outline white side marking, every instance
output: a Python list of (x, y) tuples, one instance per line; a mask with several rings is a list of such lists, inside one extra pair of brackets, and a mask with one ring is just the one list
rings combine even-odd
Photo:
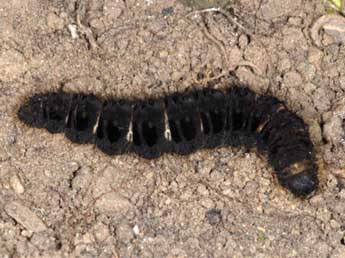
[(172, 140), (170, 127), (169, 126), (168, 118), (167, 113), (165, 108), (164, 114), (164, 118), (165, 126), (164, 136), (167, 141), (171, 141)]
[(128, 131), (126, 138), (126, 139), (129, 143), (133, 142), (133, 108), (132, 106), (132, 111), (131, 118)]
[(201, 114), (199, 111), (199, 118), (200, 128), (200, 132), (203, 133), (204, 132), (204, 128), (201, 116)]
[(93, 134), (95, 135), (97, 131), (98, 127), (101, 114), (101, 112), (98, 112), (98, 116), (97, 117), (96, 122), (93, 128)]

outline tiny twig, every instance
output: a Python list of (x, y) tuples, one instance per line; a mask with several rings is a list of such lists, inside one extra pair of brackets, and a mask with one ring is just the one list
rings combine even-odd
[(221, 8), (217, 8), (213, 7), (214, 8), (202, 9), (204, 10), (193, 11), (193, 12), (188, 14), (187, 17), (193, 15), (193, 14), (197, 14), (213, 12), (219, 13), (226, 17), (228, 20), (229, 21), (239, 28), (245, 33), (251, 36), (253, 36), (253, 32), (249, 31), (249, 29), (245, 28), (243, 25), (238, 22), (225, 11)]
[(116, 251), (114, 246), (113, 245), (111, 249), (113, 250), (111, 250), (113, 257), (114, 258), (119, 258), (119, 257)]
[(83, 13), (85, 11), (85, 7), (83, 2), (80, 2), (79, 6), (77, 10), (76, 18), (76, 22), (81, 33), (84, 34), (90, 45), (92, 49), (97, 49), (98, 47), (94, 36), (92, 30), (88, 27), (82, 24), (81, 20), (80, 13)]
[(211, 41), (217, 46), (220, 51), (222, 55), (225, 60), (226, 65), (228, 65), (229, 64), (227, 55), (226, 54), (226, 50), (223, 43), (214, 36), (211, 34), (207, 27), (205, 23), (203, 25), (202, 31), (206, 37), (207, 38)]
[[(212, 13), (213, 12), (222, 14), (229, 22), (236, 26), (244, 33), (250, 36), (254, 39), (256, 39), (265, 50), (266, 53), (269, 58), (268, 70), (268, 74), (270, 83), (271, 83), (272, 70), (273, 64), (271, 57), (268, 52), (265, 46), (261, 40), (257, 38), (253, 31), (245, 27), (234, 18), (227, 12), (223, 9), (218, 7), (211, 7), (213, 8), (209, 8), (201, 10), (194, 11), (188, 14), (187, 17), (196, 14), (208, 13)], [(225, 53), (225, 48), (218, 45), (220, 44), (214, 37), (209, 35), (209, 34), (205, 33), (206, 36), (216, 44), (220, 48), (223, 53)], [(257, 67), (251, 65), (249, 66), (253, 67), (256, 72), (258, 71)]]

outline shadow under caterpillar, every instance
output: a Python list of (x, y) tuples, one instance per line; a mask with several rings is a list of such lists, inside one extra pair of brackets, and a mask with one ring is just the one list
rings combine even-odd
[(122, 154), (131, 150), (144, 158), (151, 159), (156, 158), (165, 153), (176, 153), (182, 155), (186, 155), (200, 148), (212, 148), (225, 145), (236, 146), (256, 147), (259, 152), (267, 155), (269, 164), (273, 167), (280, 184), (299, 197), (307, 196), (318, 187), (317, 166), (315, 160), (315, 151), (309, 135), (308, 128), (302, 119), (293, 112), (289, 110), (283, 102), (274, 97), (257, 95), (246, 87), (233, 86), (223, 90), (217, 90), (209, 88), (182, 93), (175, 93), (164, 97), (141, 100), (111, 99), (102, 99), (90, 94), (77, 94), (60, 91), (36, 94), (28, 98), (17, 111), (18, 118), (30, 127), (45, 128), (51, 133), (64, 133), (67, 138), (76, 143), (94, 143), (101, 150), (109, 155)]

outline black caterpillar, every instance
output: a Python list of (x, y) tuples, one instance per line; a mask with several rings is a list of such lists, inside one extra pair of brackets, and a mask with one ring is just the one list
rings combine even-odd
[(269, 163), (273, 168), (281, 185), (289, 190), (296, 196), (306, 196), (315, 190), (318, 186), (317, 168), (314, 147), (310, 139), (307, 126), (301, 118), (287, 108), (283, 102), (271, 96), (259, 96), (246, 87), (232, 86), (223, 91), (209, 88), (182, 93), (175, 93), (166, 97), (143, 100), (107, 99), (101, 99), (93, 95), (67, 93), (62, 91), (37, 94), (27, 99), (18, 111), (18, 118), (30, 127), (45, 128), (52, 133), (59, 133), (64, 132), (67, 138), (76, 143), (93, 143), (104, 152), (110, 155), (121, 154), (132, 151), (145, 158), (150, 159), (156, 158), (165, 153), (176, 153), (182, 155), (188, 154), (200, 148), (210, 148), (227, 145), (236, 146), (257, 147), (259, 152), (267, 154)]

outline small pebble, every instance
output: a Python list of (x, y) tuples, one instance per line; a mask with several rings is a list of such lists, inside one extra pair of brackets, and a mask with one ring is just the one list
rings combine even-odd
[(238, 44), (241, 49), (245, 49), (243, 48), (247, 47), (248, 43), (249, 43), (249, 39), (247, 35), (245, 34), (241, 34), (238, 41)]
[(339, 194), (338, 194), (341, 199), (345, 199), (345, 189), (342, 189)]
[(32, 244), (41, 250), (56, 250), (58, 246), (57, 243), (56, 238), (46, 233), (34, 233), (30, 241)]
[(28, 230), (23, 230), (21, 233), (21, 235), (27, 238), (31, 238), (33, 234), (34, 233)]
[(24, 193), (25, 190), (24, 187), (19, 178), (17, 175), (13, 175), (10, 179), (10, 183), (13, 190), (18, 194), (20, 194)]
[(321, 63), (323, 55), (323, 52), (318, 49), (319, 48), (311, 47), (308, 51), (308, 59), (309, 63), (313, 64), (314, 66), (319, 67)]
[(137, 224), (133, 227), (133, 231), (135, 235), (139, 235), (140, 233), (139, 227)]
[(77, 25), (73, 24), (68, 24), (68, 25), (67, 27), (71, 35), (72, 39), (77, 39), (79, 37), (77, 31)]
[(129, 211), (131, 207), (131, 203), (125, 198), (116, 193), (107, 193), (109, 194), (105, 194), (100, 198), (98, 199), (95, 206), (100, 210), (100, 212), (108, 214), (119, 213), (124, 214)]
[(338, 187), (338, 181), (336, 177), (332, 174), (329, 174), (327, 178), (327, 187), (331, 188), (329, 189), (334, 189)]
[(290, 17), (288, 21), (289, 23), (290, 24), (297, 27), (298, 26), (300, 26), (302, 22), (302, 19), (299, 17)]
[(109, 231), (108, 226), (102, 223), (100, 223), (95, 226), (93, 231), (96, 241), (101, 243), (102, 242), (106, 240), (110, 235)]
[(333, 229), (339, 229), (341, 225), (340, 226), (339, 222), (335, 221), (337, 220), (331, 219), (330, 224)]
[(222, 216), (221, 218), (221, 211), (218, 209), (211, 209), (206, 212), (206, 218), (208, 222), (210, 225), (214, 225), (218, 224), (221, 220)]
[(162, 14), (165, 18), (167, 16), (171, 16), (174, 12), (174, 8), (172, 6), (170, 7), (165, 8), (162, 10)]

